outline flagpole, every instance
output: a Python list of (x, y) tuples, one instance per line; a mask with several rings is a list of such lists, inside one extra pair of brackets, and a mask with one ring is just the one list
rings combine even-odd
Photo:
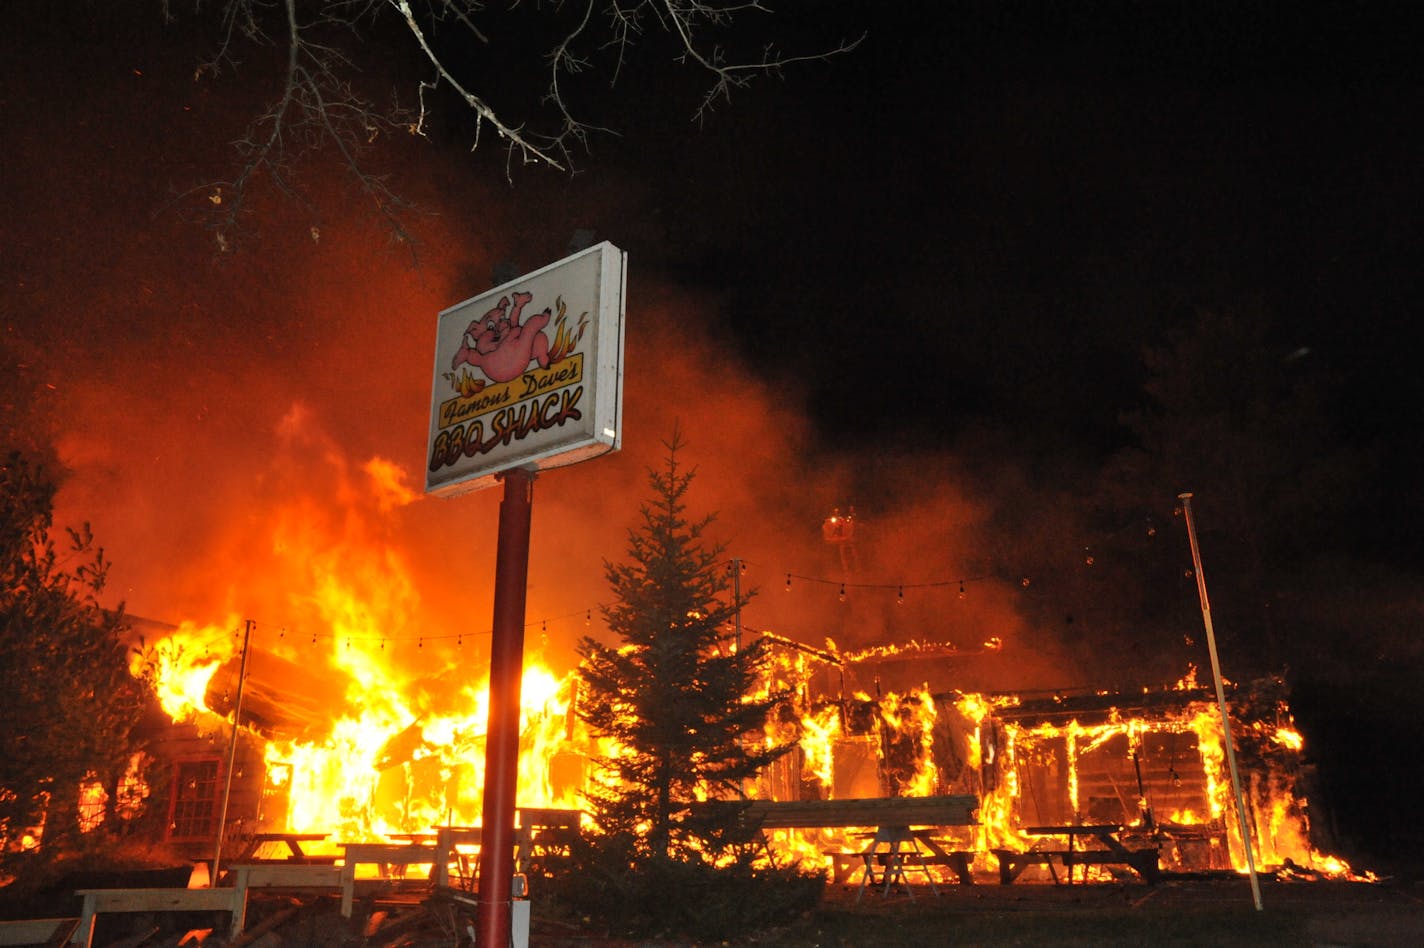
[(1191, 506), (1192, 493), (1185, 492), (1178, 495), (1183, 507), (1192, 555), (1194, 571), (1198, 590), (1223, 733), (1224, 744), (1251, 886), (1256, 910), (1260, 912), (1263, 908), (1261, 889), (1255, 865), (1253, 845), (1234, 747), (1234, 743), (1228, 713), (1205, 580)]

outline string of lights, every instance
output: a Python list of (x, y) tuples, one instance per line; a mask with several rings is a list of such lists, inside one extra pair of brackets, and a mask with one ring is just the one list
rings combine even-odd
[[(955, 590), (959, 599), (965, 599), (974, 584), (1004, 580), (1002, 576), (982, 574), (913, 581), (897, 580), (876, 582), (856, 581), (772, 567), (735, 557), (727, 563), (728, 570), (739, 570), (744, 574), (751, 568), (784, 578), (784, 590), (789, 593), (798, 584), (835, 588), (840, 601), (846, 601), (852, 591), (895, 593), (897, 603), (904, 604), (908, 592), (945, 589)], [(276, 626), (278, 640), (307, 638), (313, 646), (323, 641), (339, 642), (346, 647), (376, 643), (378, 649), (412, 646), (422, 651), (427, 644), (452, 642), (462, 648), (466, 640), (479, 641), (493, 636), (491, 630), (397, 636), (333, 631), (294, 632), (281, 623), (258, 623), (256, 628)], [(607, 604), (601, 602), (553, 615), (546, 616), (525, 622), (524, 631), (538, 630), (546, 636), (550, 625), (581, 617), (586, 627), (591, 627), (596, 613), (601, 613)], [(1107, 541), (1141, 529), (1149, 539), (1156, 536), (1158, 530), (1152, 517), (1135, 518), (1115, 531), (1099, 535)], [(1093, 546), (1084, 545), (1082, 562), (1085, 567), (1093, 567), (1097, 561)], [(1025, 572), (1018, 580), (1018, 585), (1027, 590), (1034, 582)], [(238, 626), (230, 633), (235, 638), (242, 638), (242, 629)], [(1173, 512), (1173, 516), (1181, 514), (1179, 506)], [(1188, 569), (1184, 574), (1189, 577), (1193, 574)]]
[[(348, 646), (354, 643), (376, 643), (383, 650), (388, 643), (393, 646), (412, 644), (418, 649), (422, 649), (426, 643), (453, 641), (460, 647), (466, 639), (477, 640), (492, 636), (492, 630), (431, 634), (421, 633), (414, 636), (399, 636), (379, 634), (325, 631), (293, 632), (283, 624), (259, 622), (254, 621), (254, 630), (276, 626), (278, 639), (296, 641), (307, 639), (313, 646), (322, 641), (334, 641)], [(526, 632), (537, 629), (546, 635), (550, 624), (573, 618), (582, 617), (586, 626), (592, 624), (594, 612), (600, 605), (525, 622), (524, 628)], [(231, 631), (232, 637), (241, 639), (243, 630), (239, 627)]]
[(857, 582), (806, 575), (788, 571), (785, 575), (785, 591), (791, 591), (794, 581), (838, 587), (841, 599), (846, 599), (847, 591), (851, 589), (893, 591), (897, 593), (897, 601), (903, 601), (907, 590), (916, 590), (958, 587), (959, 596), (963, 597), (969, 584), (987, 581), (993, 578), (989, 576), (962, 577), (950, 579), (921, 582), (899, 582), (877, 583)]

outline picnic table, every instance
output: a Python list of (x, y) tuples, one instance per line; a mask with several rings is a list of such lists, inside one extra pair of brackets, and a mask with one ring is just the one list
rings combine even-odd
[[(473, 891), (477, 880), (477, 856), (483, 837), (482, 826), (444, 826), (437, 828), (436, 846), (438, 857), (433, 868), (433, 881), (438, 888), (451, 886), (451, 866), (453, 861), (455, 868), (454, 880), (456, 887)], [(516, 834), (515, 847), (522, 848), (520, 840)]]
[[(342, 867), (339, 881), (342, 891), (341, 914), (345, 917), (351, 917), (357, 886), (380, 889), (402, 883), (406, 878), (410, 865), (438, 866), (441, 858), (434, 843), (412, 840), (399, 843), (343, 843)], [(376, 877), (359, 876), (359, 867), (364, 865), (376, 867)]]
[(246, 862), (257, 862), (251, 854), (255, 854), (263, 845), (280, 843), (286, 848), (288, 855), (281, 861), (317, 864), (333, 864), (337, 858), (336, 854), (310, 854), (304, 850), (303, 843), (325, 842), (329, 837), (326, 833), (280, 832), (257, 832), (243, 838), (251, 842), (246, 848), (248, 855)]
[(561, 860), (567, 860), (572, 854), (572, 846), (581, 833), (582, 810), (568, 808), (522, 807), (517, 808), (520, 833), (524, 835), (521, 853), (521, 872), (537, 871), (548, 875)]
[(858, 836), (870, 840), (862, 849), (823, 851), (830, 862), (835, 883), (846, 882), (858, 872), (862, 873), (861, 897), (866, 886), (875, 882), (879, 870), (884, 869), (878, 883), (888, 890), (886, 883), (904, 882), (905, 872), (925, 870), (925, 878), (934, 884), (926, 867), (938, 865), (953, 869), (962, 884), (972, 884), (972, 852), (947, 848), (940, 834), (945, 827), (976, 826), (975, 813), (980, 803), (975, 795), (940, 795), (924, 797), (864, 798), (798, 801), (715, 801), (709, 805), (735, 809), (744, 830), (758, 835), (774, 829), (874, 829)]
[[(517, 807), (518, 823), (514, 833), (515, 867), (518, 874), (527, 875), (536, 859), (547, 861), (551, 856), (568, 854), (570, 845), (579, 831), (581, 812), (576, 809)], [(439, 826), (433, 838), (438, 854), (433, 876), (436, 886), (452, 886), (473, 890), (476, 884), (476, 860), (483, 837), (482, 826)]]
[[(860, 861), (861, 880), (856, 899), (857, 903), (861, 900), (867, 887), (880, 886), (885, 896), (895, 884), (902, 885), (912, 901), (915, 897), (906, 874), (913, 871), (921, 874), (933, 893), (938, 897), (939, 893), (927, 859), (930, 851), (922, 846), (921, 835), (928, 835), (927, 831), (913, 831), (907, 826), (889, 825), (878, 827), (874, 833), (860, 833), (855, 835), (869, 840), (868, 845), (855, 855)], [(875, 877), (878, 868), (881, 877)]]
[(1067, 885), (1073, 885), (1073, 870), (1075, 866), (1105, 865), (1120, 865), (1128, 867), (1149, 883), (1155, 882), (1159, 874), (1159, 851), (1155, 848), (1131, 849), (1118, 837), (1125, 827), (1121, 824), (1072, 824), (1024, 827), (1022, 831), (1028, 835), (1047, 839), (1064, 838), (1067, 846), (1045, 847), (1037, 845), (1026, 851), (1003, 849), (992, 850), (999, 860), (1000, 884), (1009, 885), (1030, 865), (1046, 865), (1056, 884), (1060, 883), (1054, 861), (1058, 860), (1064, 866)]

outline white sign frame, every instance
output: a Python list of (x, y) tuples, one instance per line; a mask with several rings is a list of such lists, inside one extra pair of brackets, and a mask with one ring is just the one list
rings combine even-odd
[(627, 253), (605, 241), (441, 311), (438, 315), (424, 490), (435, 496), (453, 496), (493, 486), (504, 471), (522, 467), (540, 470), (561, 467), (620, 449)]

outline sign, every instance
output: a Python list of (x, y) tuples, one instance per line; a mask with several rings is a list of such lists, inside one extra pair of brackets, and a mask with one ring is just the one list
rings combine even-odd
[(492, 486), (500, 472), (519, 467), (554, 469), (619, 449), (621, 442), (622, 376), (627, 254), (606, 241), (442, 311), (438, 320), (426, 473), (426, 493), (451, 496)]

